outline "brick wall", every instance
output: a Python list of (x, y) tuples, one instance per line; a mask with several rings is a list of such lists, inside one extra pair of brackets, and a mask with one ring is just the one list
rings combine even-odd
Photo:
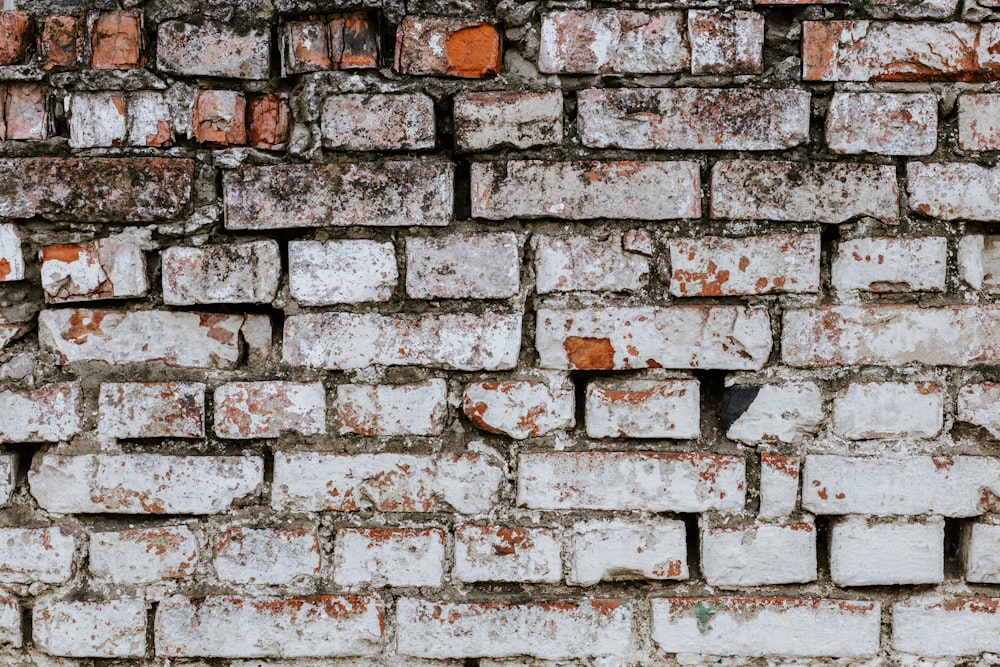
[(985, 665), (1000, 662), (1000, 241), (1000, 7), (995, 0), (762, 0), (758, 3), (433, 0), (20, 0), (0, 21), (0, 665), (27, 667), (138, 665), (165, 667), (500, 667), (724, 665)]

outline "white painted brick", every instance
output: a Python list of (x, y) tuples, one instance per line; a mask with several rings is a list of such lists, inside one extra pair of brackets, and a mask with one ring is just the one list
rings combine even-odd
[(130, 146), (164, 146), (173, 143), (173, 126), (170, 107), (164, 93), (157, 91), (136, 91), (129, 94), (127, 107), (128, 115), (128, 128), (127, 141)]
[(944, 518), (931, 517), (918, 521), (895, 520), (881, 521), (862, 516), (850, 516), (835, 522), (831, 530), (830, 570), (833, 581), (842, 586), (893, 585), (939, 583), (943, 581), (944, 545)]
[(790, 382), (781, 384), (737, 385), (727, 388), (725, 396), (730, 405), (749, 403), (727, 429), (726, 436), (730, 439), (748, 443), (767, 442), (795, 442), (815, 433), (824, 420), (823, 399), (819, 387), (812, 382)]
[(326, 392), (321, 382), (301, 383), (281, 381), (227, 383), (217, 388), (214, 394), (215, 415), (214, 420), (215, 434), (222, 439), (276, 438), (286, 433), (309, 435), (325, 434)]
[(701, 564), (704, 578), (709, 585), (726, 588), (807, 582), (814, 581), (817, 575), (816, 528), (810, 523), (776, 525), (761, 524), (737, 528), (711, 528), (703, 524), (701, 538)]
[(534, 381), (490, 381), (464, 385), (463, 410), (465, 414), (476, 427), (488, 432), (503, 434), (518, 440), (543, 436), (550, 432), (575, 426), (575, 398), (572, 390)]
[(965, 579), (970, 582), (1000, 584), (1000, 524), (984, 523), (974, 523), (966, 526), (965, 540), (963, 552), (964, 557)]
[(960, 95), (958, 99), (958, 145), (960, 149), (971, 151), (991, 151), (1000, 150), (1000, 95), (987, 93)]
[(855, 290), (879, 292), (944, 291), (947, 271), (947, 239), (943, 237), (926, 237), (922, 238), (865, 238), (839, 242), (831, 267), (833, 287), (838, 290)]
[(932, 217), (945, 220), (1000, 221), (1000, 167), (988, 167), (970, 163), (951, 162), (947, 163), (931, 163), (909, 162), (907, 166), (907, 184), (909, 208)]
[(832, 419), (833, 431), (840, 436), (853, 440), (895, 437), (915, 437), (928, 438), (935, 437), (941, 432), (943, 423), (943, 392), (941, 387), (925, 382), (908, 383), (896, 382), (869, 382), (849, 384), (834, 397)]
[(386, 301), (390, 299), (398, 279), (398, 272), (393, 244), (366, 240), (341, 240), (328, 242), (306, 241), (292, 241), (288, 242), (289, 287), (292, 297), (302, 305), (317, 306), (339, 303), (356, 303), (368, 301)]
[(95, 657), (99, 658), (144, 657), (146, 649), (146, 602), (140, 599), (123, 599), (107, 601), (66, 601), (48, 600), (36, 602), (32, 615), (32, 639), (40, 650), (51, 655), (71, 657)]
[(20, 648), (23, 643), (21, 610), (16, 600), (8, 598), (0, 597), (0, 644), (8, 645), (15, 648)]
[(266, 30), (251, 29), (244, 31), (227, 22), (204, 20), (196, 24), (179, 21), (166, 21), (159, 24), (156, 37), (157, 47), (157, 57), (156, 66), (159, 71), (186, 76), (199, 76), (247, 79), (264, 79), (268, 77), (270, 43), (270, 32)]
[(620, 437), (690, 439), (699, 437), (700, 431), (700, 395), (698, 380), (619, 380), (615, 381), (595, 381), (587, 384), (586, 403), (586, 425), (587, 435), (592, 438), (611, 438)]
[(954, 597), (945, 599), (911, 600), (895, 603), (892, 608), (892, 647), (898, 651), (925, 656), (961, 656), (1000, 652), (1000, 598), (978, 597)]
[(969, 423), (985, 428), (994, 437), (1000, 438), (1000, 384), (994, 383), (981, 383), (962, 387), (958, 393), (956, 420)]
[(99, 395), (98, 432), (101, 436), (114, 438), (156, 438), (160, 437), (197, 438), (204, 437), (205, 384), (197, 382), (169, 382), (165, 383), (101, 383)]
[(409, 94), (342, 94), (326, 97), (320, 119), (323, 145), (328, 148), (359, 151), (411, 150), (433, 148), (435, 141), (435, 121), (433, 100), (423, 93)]
[(75, 93), (66, 98), (65, 106), (69, 124), (69, 147), (74, 148), (86, 148), (120, 146), (125, 143), (127, 130), (126, 102), (123, 94), (118, 92), (98, 92), (94, 93)]
[(800, 471), (800, 459), (796, 457), (788, 457), (762, 452), (761, 457), (760, 499), (758, 514), (759, 519), (784, 519), (794, 512), (798, 504)]
[(763, 15), (753, 12), (728, 9), (727, 11), (707, 10), (688, 10), (688, 34), (691, 45), (691, 74), (750, 74), (761, 73), (763, 69), (763, 50), (765, 21)]
[(559, 236), (535, 235), (533, 241), (535, 256), (536, 290), (539, 294), (576, 291), (639, 291), (649, 283), (650, 258), (627, 248), (623, 234), (615, 232), (606, 235), (594, 236)]
[(462, 151), (482, 151), (500, 147), (509, 147), (523, 149), (535, 146), (556, 145), (561, 143), (563, 138), (563, 98), (561, 89), (541, 92), (526, 91), (464, 92), (456, 94), (454, 101), (454, 128), (456, 148)]
[(335, 405), (339, 433), (369, 436), (427, 435), (439, 435), (443, 432), (447, 417), (447, 382), (442, 379), (432, 379), (424, 382), (404, 385), (338, 385)]
[(239, 584), (280, 585), (295, 583), (297, 579), (314, 577), (319, 574), (321, 553), (318, 534), (313, 529), (283, 530), (241, 528), (232, 528), (220, 534), (216, 544), (213, 563), (218, 577), (221, 581)]
[(24, 279), (24, 262), (20, 237), (16, 226), (12, 224), (0, 224), (0, 282), (17, 281)]
[(406, 238), (406, 291), (408, 296), (419, 299), (446, 298), (497, 299), (515, 296), (520, 288), (519, 275), (520, 262), (518, 256), (520, 243), (513, 232), (490, 234), (455, 234), (438, 238), (416, 237), (411, 236)]
[(13, 493), (15, 489), (17, 470), (17, 460), (15, 455), (11, 454), (0, 455), (0, 508), (9, 504)]
[(559, 533), (551, 528), (506, 526), (483, 526), (465, 525), (455, 531), (455, 559), (452, 576), (463, 582), (498, 581), (556, 583), (562, 579), (562, 566)]
[(82, 393), (80, 382), (65, 382), (46, 385), (32, 391), (16, 392), (8, 390), (0, 393), (0, 442), (56, 442), (69, 439), (78, 433), (82, 426)]
[(199, 247), (171, 247), (163, 250), (162, 265), (164, 302), (171, 305), (186, 305), (212, 303), (267, 303), (274, 299), (281, 273), (280, 251), (277, 241), (269, 240), (237, 244), (224, 244)]
[(681, 521), (656, 517), (639, 521), (618, 519), (585, 521), (574, 524), (571, 533), (565, 540), (568, 566), (567, 583), (574, 585), (591, 586), (603, 581), (643, 579), (668, 580), (685, 579), (689, 577), (685, 524)]
[(976, 290), (982, 290), (990, 294), (1000, 293), (1000, 236), (984, 235), (969, 235), (961, 238), (959, 242), (957, 254), (959, 273), (963, 281)]
[(126, 530), (118, 532), (100, 532), (90, 534), (89, 570), (96, 578), (110, 581), (117, 584), (145, 584), (185, 577), (195, 573), (199, 554), (195, 535), (185, 526), (167, 526), (155, 528)]
[(439, 529), (379, 528), (342, 528), (337, 532), (333, 566), (333, 578), (337, 586), (382, 588), (388, 586), (398, 587), (417, 586), (440, 587), (443, 579), (445, 550), (445, 532)]
[(826, 139), (831, 152), (843, 154), (872, 153), (886, 155), (927, 155), (934, 152), (937, 142), (937, 97), (933, 94), (855, 93), (834, 93), (826, 118)]
[(47, 303), (57, 303), (112, 298), (122, 298), (145, 295), (149, 287), (146, 271), (146, 265), (141, 236), (133, 233), (122, 233), (85, 243), (48, 246), (41, 249), (41, 280)]
[(63, 583), (72, 576), (75, 542), (71, 535), (64, 534), (59, 527), (35, 529), (11, 528), (0, 528), (0, 581), (7, 583)]

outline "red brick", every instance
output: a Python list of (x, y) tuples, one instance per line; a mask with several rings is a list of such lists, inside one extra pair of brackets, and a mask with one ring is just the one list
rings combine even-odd
[(290, 135), (292, 119), (287, 94), (272, 94), (270, 95), (254, 95), (249, 98), (248, 105), (249, 133), (249, 145), (258, 148), (270, 150), (283, 150), (287, 145)]
[(44, 246), (39, 251), (41, 266), (41, 282), (47, 303), (59, 303), (140, 296), (144, 296), (148, 288), (145, 257), (141, 238), (122, 233), (84, 243)]
[(143, 17), (142, 12), (130, 11), (101, 13), (94, 22), (92, 32), (91, 66), (96, 69), (109, 69), (114, 70), (138, 68), (144, 67), (145, 59), (143, 53), (144, 48)]
[(242, 145), (247, 143), (246, 116), (246, 98), (242, 93), (226, 90), (199, 90), (195, 97), (192, 114), (192, 127), (195, 139), (200, 143), (216, 143), (226, 145)]
[(764, 17), (758, 13), (745, 11), (688, 10), (688, 28), (691, 45), (691, 74), (760, 74), (763, 70)]
[(40, 40), (40, 52), (43, 62), (43, 70), (54, 70), (69, 69), (79, 67), (82, 62), (84, 51), (83, 21), (80, 17), (71, 15), (51, 15), (46, 18)]
[(27, 11), (1, 11), (0, 16), (0, 65), (17, 65), (24, 64), (29, 60), (34, 42), (35, 32), (35, 18)]
[(379, 30), (376, 18), (370, 14), (358, 12), (332, 16), (328, 25), (328, 38), (331, 63), (334, 68), (344, 70), (374, 68), (378, 66), (379, 52)]
[(397, 30), (395, 69), (405, 75), (432, 75), (465, 78), (480, 78), (499, 73), (502, 59), (501, 36), (495, 25), (483, 22), (473, 22), (463, 19), (440, 17), (426, 17), (406, 16)]
[(6, 90), (5, 112), (6, 140), (43, 140), (48, 137), (49, 129), (48, 98), (48, 89), (42, 85), (30, 83), (9, 83)]
[(330, 55), (327, 26), (322, 19), (306, 19), (308, 20), (291, 21), (285, 24), (282, 35), (282, 65), (283, 75), (287, 75), (331, 69), (332, 63)]

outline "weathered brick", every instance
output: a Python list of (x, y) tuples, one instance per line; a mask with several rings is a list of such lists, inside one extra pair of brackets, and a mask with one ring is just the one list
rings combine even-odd
[(959, 391), (955, 419), (964, 422), (983, 427), (994, 437), (1000, 438), (1000, 384), (994, 383), (981, 383), (962, 387)]
[(195, 140), (200, 143), (216, 143), (224, 145), (243, 145), (247, 143), (246, 112), (246, 97), (243, 93), (227, 90), (199, 90), (195, 95), (192, 111), (191, 128)]
[(163, 527), (134, 529), (115, 532), (99, 532), (90, 534), (89, 557), (88, 561), (90, 573), (94, 576), (118, 584), (148, 584), (187, 577), (196, 572), (199, 553), (196, 537), (187, 526), (165, 526)]
[(605, 162), (586, 161), (570, 162), (548, 162), (528, 160), (490, 163), (473, 163), (471, 168), (472, 188), (472, 216), (494, 220), (549, 217), (572, 220), (596, 218), (626, 218), (646, 220), (660, 220), (697, 217), (701, 215), (699, 169), (693, 162), (635, 162), (627, 161)]
[(925, 382), (868, 382), (850, 384), (835, 396), (832, 405), (832, 428), (834, 433), (850, 440), (897, 437), (933, 438), (940, 434), (943, 426), (943, 393), (941, 387)]
[(723, 588), (813, 582), (817, 575), (816, 528), (810, 523), (802, 523), (775, 525), (755, 524), (748, 527), (730, 528), (707, 526), (704, 520), (701, 535), (701, 565), (706, 584)]
[(271, 505), (275, 511), (301, 512), (320, 511), (354, 511), (364, 507), (386, 512), (427, 512), (440, 511), (473, 514), (485, 512), (493, 505), (503, 473), (500, 468), (479, 455), (430, 455), (374, 454), (350, 455), (327, 453), (296, 453), (276, 452)]
[(928, 155), (934, 152), (937, 144), (937, 97), (931, 94), (855, 93), (835, 93), (830, 104), (826, 120), (826, 139), (831, 152), (845, 154), (873, 153), (887, 155)]
[(306, 306), (319, 306), (340, 303), (356, 303), (368, 301), (386, 302), (391, 298), (398, 280), (398, 271), (393, 243), (358, 239), (323, 242), (313, 241), (289, 241), (288, 246), (288, 275), (290, 293), (295, 300)]
[(834, 582), (842, 586), (891, 585), (939, 583), (943, 581), (945, 523), (942, 517), (931, 517), (917, 521), (896, 520), (888, 521), (873, 521), (869, 517), (853, 516), (836, 521), (832, 527), (830, 549), (830, 573)]
[(19, 528), (0, 528), (0, 581), (7, 583), (59, 583), (67, 581), (72, 575), (75, 544), (75, 540), (70, 534), (64, 534), (59, 527), (33, 529)]
[(518, 458), (517, 504), (531, 508), (556, 510), (579, 509), (614, 510), (637, 509), (656, 512), (703, 512), (708, 510), (735, 511), (742, 509), (745, 498), (745, 464), (741, 458), (708, 454), (643, 452), (557, 452), (534, 454), (521, 454)]
[(519, 272), (520, 267), (519, 254), (520, 242), (513, 231), (487, 234), (456, 234), (434, 238), (409, 236), (406, 240), (406, 292), (409, 297), (420, 299), (447, 298), (497, 299), (514, 297), (520, 289)]
[(907, 167), (907, 189), (909, 196), (909, 207), (931, 217), (946, 220), (1000, 221), (1000, 167), (988, 167), (970, 163), (930, 163), (908, 162)]
[(172, 246), (163, 251), (161, 261), (164, 303), (171, 305), (185, 305), (215, 303), (267, 303), (272, 301), (277, 290), (281, 272), (280, 247), (275, 239), (237, 244), (224, 244), (195, 247)]
[(673, 88), (669, 89), (590, 89), (577, 92), (579, 133), (583, 145), (598, 148), (616, 147), (630, 149), (696, 150), (774, 150), (796, 146), (808, 140), (810, 109), (810, 93), (796, 89), (724, 89)]
[(676, 306), (671, 307), (613, 307), (566, 310), (538, 309), (537, 314), (536, 344), (542, 368), (590, 370), (645, 368), (693, 368), (760, 369), (772, 350), (769, 316), (764, 309), (727, 306)]
[(30, 491), (40, 506), (50, 512), (69, 513), (160, 514), (212, 514), (225, 511), (236, 502), (257, 494), (263, 482), (263, 460), (258, 457), (185, 457), (148, 454), (124, 454), (120, 455), (43, 456), (29, 473)]
[(146, 650), (146, 602), (141, 599), (127, 599), (103, 601), (91, 600), (78, 601), (49, 599), (36, 602), (32, 615), (32, 639), (40, 650), (50, 655), (72, 657), (120, 658), (125, 657), (144, 657)]
[(502, 59), (501, 35), (496, 26), (490, 23), (473, 21), (462, 18), (405, 16), (397, 29), (394, 68), (403, 75), (430, 75), (466, 78), (480, 78), (499, 73)]
[(661, 518), (645, 519), (640, 521), (619, 519), (586, 521), (574, 524), (565, 546), (568, 564), (567, 584), (591, 586), (603, 581), (642, 579), (668, 580), (687, 579), (689, 575), (687, 560), (686, 534), (684, 522)]
[(4, 644), (16, 648), (20, 648), (23, 644), (23, 636), (21, 611), (18, 602), (14, 599), (10, 598), (0, 597), (0, 644)]
[(17, 392), (9, 390), (0, 393), (0, 442), (56, 442), (70, 439), (82, 430), (83, 410), (83, 400), (81, 386), (78, 382), (63, 382), (45, 385), (35, 390)]
[(19, 281), (24, 279), (24, 261), (19, 233), (16, 226), (12, 224), (0, 224), (0, 282)]
[(422, 93), (406, 94), (348, 94), (332, 95), (326, 98), (322, 109), (321, 126), (323, 145), (328, 148), (359, 151), (414, 150), (433, 148), (435, 143), (435, 120), (433, 99)]
[(879, 652), (880, 618), (881, 608), (877, 602), (819, 599), (743, 597), (739, 598), (714, 597), (710, 598), (662, 598), (652, 600), (653, 618), (652, 637), (661, 650), (670, 653), (688, 653), (746, 657), (769, 656), (806, 657), (873, 657)]
[(1000, 150), (1000, 94), (980, 93), (978, 94), (963, 94), (958, 99), (958, 147), (964, 150), (975, 151), (989, 151)]
[(788, 310), (784, 313), (781, 345), (783, 362), (800, 367), (822, 367), (838, 365), (900, 365), (914, 363), (944, 366), (962, 366), (994, 362), (1000, 358), (1000, 308), (991, 305), (977, 306), (955, 306), (943, 308), (922, 308), (917, 306), (880, 304), (867, 306), (825, 306), (803, 310)]
[(519, 440), (543, 436), (555, 430), (571, 428), (575, 425), (575, 402), (573, 392), (544, 382), (530, 381), (488, 381), (465, 385), (463, 400), (464, 413), (476, 427), (488, 432), (502, 434)]
[(43, 70), (57, 70), (75, 68), (81, 65), (84, 53), (84, 41), (83, 30), (84, 24), (80, 17), (71, 15), (54, 14), (46, 17), (39, 42), (39, 54), (43, 62)]
[(473, 314), (380, 315), (373, 313), (328, 313), (294, 315), (285, 319), (283, 352), (285, 363), (316, 368), (337, 369), (361, 368), (375, 364), (386, 365), (412, 365), (451, 368), (462, 370), (499, 370), (513, 368), (516, 364), (521, 334), (521, 315), (492, 312)]
[(594, 657), (624, 658), (630, 650), (633, 613), (628, 603), (616, 600), (563, 600), (517, 604), (508, 602), (470, 603), (435, 602), (404, 598), (397, 600), (397, 650), (400, 654), (429, 658), (498, 657), (527, 656), (551, 660)]
[(223, 177), (223, 192), (226, 214), (226, 227), (232, 230), (364, 225), (369, 226), (444, 226), (450, 222), (453, 212), (453, 164), (445, 162), (396, 161), (345, 164), (253, 166), (226, 172)]
[(129, 94), (127, 103), (128, 125), (127, 142), (133, 146), (155, 147), (168, 146), (174, 142), (172, 115), (164, 93), (157, 91), (136, 91)]
[(144, 296), (149, 288), (142, 237), (134, 234), (123, 233), (82, 243), (47, 246), (40, 249), (41, 269), (41, 281), (47, 303), (59, 303)]
[(856, 290), (878, 292), (944, 291), (946, 287), (947, 259), (948, 251), (946, 237), (923, 237), (919, 238), (865, 238), (843, 241), (838, 244), (831, 268), (833, 287), (838, 290)]
[(678, 11), (645, 12), (610, 9), (598, 9), (587, 11), (566, 11), (549, 13), (542, 15), (538, 68), (545, 73), (638, 74), (671, 73), (686, 70), (690, 64), (690, 54), (684, 27), (684, 14)]
[[(142, 12), (138, 11), (101, 12), (93, 21), (91, 55), (91, 68), (107, 70), (118, 70), (140, 68), (146, 63), (143, 52), (145, 47)], [(158, 48), (162, 48), (162, 43), (158, 43)]]
[(988, 523), (973, 523), (965, 527), (963, 555), (965, 579), (970, 582), (1000, 584), (1000, 524)]
[(305, 436), (325, 434), (326, 394), (323, 386), (320, 382), (302, 383), (275, 380), (271, 381), (229, 383), (216, 388), (214, 395), (214, 430), (217, 437), (231, 439), (277, 438), (286, 433), (294, 433)]
[(164, 383), (101, 383), (99, 395), (98, 433), (105, 437), (120, 438), (204, 438), (205, 384), (197, 382), (168, 382)]
[(798, 504), (800, 471), (801, 459), (797, 457), (787, 457), (762, 451), (761, 456), (760, 499), (758, 514), (759, 519), (784, 519), (794, 512)]
[(315, 530), (305, 529), (291, 530), (255, 529), (238, 527), (227, 530), (220, 534), (215, 546), (213, 562), (216, 573), (221, 581), (239, 584), (278, 585), (290, 584), (301, 578), (311, 578), (319, 575), (321, 550), (318, 535)]
[(524, 91), (479, 92), (461, 92), (454, 97), (453, 124), (456, 149), (462, 151), (483, 151), (503, 147), (522, 149), (538, 146), (559, 145), (563, 138), (563, 97), (560, 90), (542, 92)]
[(31, 83), (10, 83), (6, 86), (4, 103), (5, 113), (5, 139), (10, 140), (45, 140), (49, 135), (50, 125), (48, 100), (49, 92), (45, 86)]
[(649, 283), (650, 259), (644, 251), (628, 244), (628, 233), (613, 232), (608, 234), (588, 236), (552, 236), (536, 234), (531, 238), (535, 253), (536, 291), (540, 294), (573, 291), (639, 291)]
[(447, 418), (447, 382), (442, 379), (433, 379), (420, 383), (401, 385), (358, 385), (342, 384), (337, 386), (336, 410), (339, 433), (368, 436), (439, 435), (443, 432)]
[(282, 75), (287, 76), (301, 73), (328, 70), (332, 65), (330, 55), (327, 25), (322, 19), (306, 19), (286, 22), (281, 31)]
[(730, 439), (748, 443), (764, 442), (795, 442), (817, 431), (824, 418), (822, 396), (818, 386), (810, 382), (791, 382), (779, 384), (742, 384), (730, 386), (725, 390), (721, 410), (726, 436)]
[(328, 35), (331, 63), (334, 68), (345, 70), (375, 68), (379, 63), (379, 26), (377, 18), (374, 14), (362, 12), (349, 12), (332, 16), (328, 24)]
[(1000, 461), (989, 457), (964, 456), (948, 457), (910, 456), (899, 458), (873, 457), (849, 457), (829, 455), (808, 455), (805, 462), (802, 485), (802, 502), (805, 509), (817, 514), (866, 514), (879, 516), (933, 514), (949, 517), (976, 516), (989, 510), (993, 502), (991, 496), (1000, 493)]
[(194, 597), (172, 596), (160, 602), (157, 609), (154, 632), (156, 653), (160, 656), (195, 657), (270, 657), (274, 658), (368, 656), (378, 653), (384, 628), (384, 609), (378, 597), (320, 596), (304, 598), (244, 598), (217, 596)]
[(70, 132), (69, 147), (74, 148), (107, 147), (124, 145), (127, 128), (125, 95), (119, 92), (100, 92), (96, 93), (74, 93), (65, 100)]
[(288, 96), (283, 94), (250, 95), (247, 105), (248, 142), (250, 146), (268, 150), (281, 150), (286, 148), (290, 136), (292, 120)]
[(763, 70), (764, 17), (758, 13), (738, 10), (721, 11), (715, 10), (689, 10), (687, 18), (688, 32), (691, 45), (691, 74), (760, 74)]
[(925, 656), (951, 656), (974, 655), (987, 652), (994, 653), (1000, 651), (1000, 598), (978, 597), (951, 597), (898, 602), (892, 606), (892, 636), (891, 645), (895, 650)]
[(17, 460), (14, 454), (7, 454), (5, 455), (0, 455), (0, 507), (7, 506), (10, 502), (16, 485), (17, 471)]
[(441, 587), (444, 572), (445, 534), (441, 529), (391, 528), (343, 528), (337, 531), (333, 568), (333, 579), (338, 586), (351, 587), (420, 586)]
[(894, 167), (890, 165), (833, 163), (825, 162), (806, 163), (783, 161), (732, 160), (716, 162), (712, 170), (711, 197), (711, 218), (766, 219), (776, 221), (807, 221), (837, 224), (862, 216), (870, 216), (887, 223), (899, 222), (898, 188)]
[(35, 25), (34, 15), (26, 11), (1, 11), (0, 16), (0, 66), (26, 64), (30, 58), (34, 43)]
[(452, 575), (461, 582), (501, 581), (558, 583), (562, 577), (559, 533), (551, 528), (488, 525), (484, 526), (466, 525), (457, 529), (455, 535), (455, 561)]
[(589, 382), (586, 392), (586, 434), (592, 438), (657, 438), (688, 439), (697, 438), (700, 433), (700, 399), (699, 384), (697, 380), (648, 380), (637, 379), (633, 380), (608, 380)]
[(973, 289), (982, 290), (990, 294), (1000, 293), (1000, 236), (975, 234), (964, 236), (959, 240), (957, 256), (959, 273), (961, 279)]
[(247, 79), (267, 79), (269, 74), (270, 32), (266, 29), (250, 29), (242, 33), (232, 26), (218, 21), (203, 21), (197, 24), (174, 21), (159, 24), (157, 38), (157, 69), (164, 72), (186, 76), (205, 76)]

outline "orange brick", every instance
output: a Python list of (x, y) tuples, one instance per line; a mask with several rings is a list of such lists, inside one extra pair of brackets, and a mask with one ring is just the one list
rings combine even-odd
[[(464, 78), (481, 78), (499, 73), (502, 55), (500, 34), (494, 25), (483, 22), (471, 22), (459, 19), (439, 17), (424, 18), (409, 16), (404, 19), (397, 32), (395, 69), (401, 73), (412, 75), (434, 75)], [(444, 46), (438, 49), (432, 48), (436, 43)]]
[(287, 23), (284, 28), (283, 74), (290, 74), (331, 69), (331, 64), (327, 26), (320, 20), (304, 20)]
[(230, 145), (242, 145), (247, 143), (246, 118), (246, 99), (243, 94), (235, 91), (211, 90), (201, 90), (196, 94), (193, 112), (192, 127), (196, 141), (200, 143), (216, 143)]
[(252, 96), (249, 101), (249, 142), (251, 146), (264, 149), (283, 149), (288, 141), (291, 122), (289, 103), (286, 95), (281, 94)]
[(339, 69), (360, 69), (378, 67), (378, 26), (373, 17), (364, 13), (352, 13), (332, 17), (328, 25), (329, 48), (332, 66)]
[(47, 89), (39, 84), (29, 83), (10, 83), (7, 89), (5, 108), (6, 132), (6, 140), (45, 140), (48, 135), (47, 98)]
[(29, 58), (33, 41), (35, 21), (32, 15), (24, 11), (5, 11), (0, 13), (0, 65), (16, 65), (26, 63)]
[(44, 63), (43, 68), (47, 70), (56, 69), (72, 68), (79, 65), (84, 48), (81, 18), (70, 15), (53, 15), (46, 18), (40, 41), (41, 56)]
[(123, 12), (102, 13), (98, 16), (93, 26), (91, 64), (94, 69), (129, 69), (142, 67), (144, 62), (143, 53), (144, 42), (142, 16), (139, 12)]

